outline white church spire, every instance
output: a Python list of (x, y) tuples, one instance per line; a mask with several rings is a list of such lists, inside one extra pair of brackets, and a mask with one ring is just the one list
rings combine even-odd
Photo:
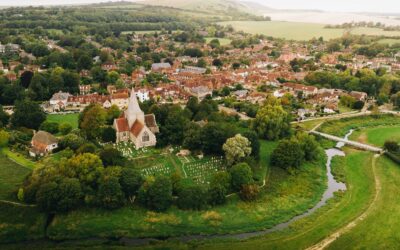
[(144, 124), (144, 113), (140, 108), (134, 88), (132, 88), (131, 93), (130, 99), (129, 101), (128, 108), (125, 112), (125, 118), (128, 120), (129, 128), (131, 128), (135, 121), (138, 120), (143, 124)]

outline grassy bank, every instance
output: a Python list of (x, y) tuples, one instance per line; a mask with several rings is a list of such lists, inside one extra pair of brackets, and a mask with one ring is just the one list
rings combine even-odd
[(398, 197), (393, 195), (399, 193), (400, 181), (400, 167), (385, 157), (378, 158), (376, 169), (377, 175), (382, 185), (382, 188), (372, 211), (367, 217), (349, 232), (343, 235), (330, 245), (328, 249), (397, 249), (399, 245), (400, 233), (400, 226), (398, 222), (400, 219), (400, 203)]
[[(262, 191), (262, 196), (257, 202), (249, 203), (241, 201), (236, 195), (231, 197), (226, 205), (212, 208), (202, 211), (188, 211), (180, 210), (174, 207), (164, 213), (158, 213), (150, 212), (137, 206), (129, 206), (113, 211), (109, 211), (97, 209), (81, 209), (65, 215), (57, 215), (48, 229), (48, 236), (52, 239), (76, 239), (100, 236), (107, 237), (159, 237), (198, 234), (220, 234), (253, 231), (272, 227), (277, 224), (288, 220), (294, 216), (302, 213), (315, 204), (320, 198), (326, 187), (325, 164), (325, 156), (317, 162), (305, 165), (304, 170), (297, 175), (290, 175), (284, 170), (277, 168), (270, 168), (269, 179)], [(270, 164), (268, 158), (272, 149), (265, 141), (261, 148), (261, 164)], [(264, 165), (265, 169), (269, 165)]]
[(342, 137), (351, 129), (372, 128), (380, 126), (387, 126), (387, 127), (399, 125), (400, 121), (400, 117), (392, 115), (370, 115), (368, 116), (362, 116), (356, 117), (344, 118), (337, 120), (333, 120), (324, 122), (318, 129), (318, 131)]
[(17, 191), (19, 187), (24, 179), (31, 171), (30, 169), (17, 164), (9, 159), (5, 155), (0, 152), (0, 200), (15, 200)]
[(378, 146), (381, 147), (383, 146), (386, 140), (393, 140), (399, 142), (400, 142), (400, 125), (396, 125), (392, 126), (382, 126), (363, 129), (354, 132), (350, 137), (350, 139), (359, 141), (360, 142)]

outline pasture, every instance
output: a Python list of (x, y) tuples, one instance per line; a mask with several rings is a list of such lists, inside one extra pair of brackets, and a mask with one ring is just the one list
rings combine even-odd
[[(227, 21), (218, 23), (225, 26), (230, 25), (236, 30), (252, 34), (261, 34), (277, 38), (283, 38), (289, 40), (309, 40), (313, 38), (317, 38), (322, 37), (326, 40), (328, 40), (341, 37), (346, 31), (345, 29), (326, 29), (324, 24), (310, 23), (275, 21)], [(361, 35), (382, 36), (391, 37), (400, 36), (400, 31), (386, 31), (376, 28), (364, 28), (355, 28), (350, 31), (353, 34)]]
[(232, 40), (227, 38), (223, 38), (211, 37), (206, 37), (205, 40), (206, 38), (206, 43), (208, 43), (212, 40), (214, 39), (218, 39), (220, 43), (221, 46), (225, 46), (230, 44)]

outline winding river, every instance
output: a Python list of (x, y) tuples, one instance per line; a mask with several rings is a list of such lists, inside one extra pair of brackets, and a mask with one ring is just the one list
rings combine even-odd
[[(344, 152), (339, 149), (344, 146), (344, 142), (338, 142), (335, 147), (325, 150), (327, 157), (326, 167), (327, 171), (327, 178), (328, 182), (327, 188), (323, 195), (321, 199), (316, 205), (305, 212), (292, 218), (288, 221), (278, 224), (273, 227), (269, 229), (254, 232), (240, 233), (236, 234), (216, 235), (193, 235), (174, 237), (167, 238), (167, 239), (180, 241), (185, 242), (193, 240), (212, 239), (235, 239), (240, 240), (263, 235), (280, 230), (287, 228), (290, 224), (311, 214), (321, 207), (325, 205), (328, 200), (333, 197), (335, 192), (340, 191), (346, 190), (346, 184), (336, 181), (333, 176), (331, 170), (331, 166), (332, 158), (336, 156), (345, 156)], [(145, 238), (141, 239), (133, 238), (122, 238), (118, 241), (124, 245), (133, 246), (144, 245), (158, 239), (150, 238)], [(346, 140), (352, 134), (353, 130), (350, 130), (344, 137)]]

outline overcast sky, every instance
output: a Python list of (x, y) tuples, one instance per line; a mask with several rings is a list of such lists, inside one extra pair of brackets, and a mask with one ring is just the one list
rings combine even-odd
[[(247, 0), (250, 1), (256, 1), (270, 7), (285, 9), (315, 9), (331, 11), (354, 12), (379, 12), (400, 13), (400, 0)], [(4, 6), (17, 5), (43, 5), (68, 4), (91, 3), (100, 2), (103, 0), (0, 0), (0, 5)]]

